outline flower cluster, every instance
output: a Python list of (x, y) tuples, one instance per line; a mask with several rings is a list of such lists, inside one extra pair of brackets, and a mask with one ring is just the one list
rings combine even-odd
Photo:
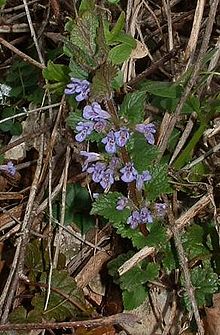
[(12, 162), (10, 161), (5, 165), (0, 165), (0, 171), (4, 171), (8, 173), (12, 176), (15, 176), (16, 172), (16, 168)]
[(86, 80), (82, 80), (74, 78), (71, 78), (71, 82), (67, 85), (67, 87), (64, 92), (67, 95), (71, 95), (76, 94), (76, 101), (80, 102), (88, 99), (88, 97), (90, 90), (90, 83)]
[[(94, 131), (103, 135), (101, 142), (104, 145), (105, 151), (108, 155), (91, 152), (81, 151), (80, 154), (86, 158), (81, 170), (88, 172), (95, 183), (99, 183), (102, 188), (107, 192), (116, 180), (120, 179), (126, 183), (136, 183), (136, 190), (141, 191), (144, 187), (144, 183), (151, 181), (152, 177), (148, 169), (139, 173), (136, 169), (133, 162), (123, 162), (120, 153), (120, 149), (125, 147), (132, 136), (134, 131), (141, 133), (149, 144), (153, 145), (155, 141), (154, 137), (156, 129), (153, 123), (145, 124), (141, 123), (131, 127), (125, 126), (119, 118), (118, 124), (113, 123), (112, 117), (108, 111), (104, 110), (98, 102), (92, 102), (84, 106), (81, 119), (75, 126), (76, 133), (75, 140), (82, 143)], [(133, 205), (128, 202), (130, 201), (126, 197), (122, 197), (118, 202), (116, 208), (118, 210), (122, 210), (126, 207), (131, 207), (132, 211), (130, 216), (127, 221), (131, 228), (135, 228), (140, 224), (153, 223), (152, 213), (146, 206), (142, 208), (138, 209)], [(89, 98), (90, 88), (90, 83), (86, 80), (80, 80), (73, 77), (65, 90), (65, 94), (70, 95), (75, 94), (76, 101), (80, 102)], [(160, 217), (164, 209), (163, 204), (157, 204), (153, 213), (157, 212)]]

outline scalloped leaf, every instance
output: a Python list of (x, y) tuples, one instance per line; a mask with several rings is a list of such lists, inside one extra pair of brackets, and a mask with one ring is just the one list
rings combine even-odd
[(127, 220), (130, 214), (130, 210), (129, 209), (125, 209), (119, 212), (116, 208), (118, 199), (123, 196), (122, 195), (122, 194), (118, 192), (109, 192), (108, 194), (104, 194), (99, 196), (93, 204), (92, 207), (91, 214), (94, 215), (98, 215), (102, 216), (110, 222), (114, 224), (121, 223), (125, 223)]
[(120, 115), (126, 118), (130, 122), (133, 124), (140, 123), (143, 121), (144, 117), (144, 108), (146, 97), (146, 92), (144, 91), (137, 91), (135, 92), (126, 94), (120, 108)]
[(139, 306), (146, 300), (147, 296), (147, 290), (144, 286), (140, 285), (139, 286), (134, 289), (136, 290), (130, 291), (124, 290), (122, 294), (123, 302), (125, 311), (126, 310), (131, 310), (136, 308)]
[(132, 137), (132, 147), (129, 151), (131, 155), (131, 157), (137, 171), (141, 173), (151, 167), (158, 155), (159, 151), (156, 146), (151, 145), (147, 143), (145, 138), (142, 134), (138, 133), (134, 133)]
[(172, 193), (172, 189), (169, 183), (168, 178), (168, 166), (165, 164), (159, 164), (152, 166), (148, 168), (152, 176), (152, 178), (150, 182), (146, 184), (145, 185), (145, 189), (147, 193), (147, 197), (149, 201), (154, 201), (160, 196), (163, 194)]

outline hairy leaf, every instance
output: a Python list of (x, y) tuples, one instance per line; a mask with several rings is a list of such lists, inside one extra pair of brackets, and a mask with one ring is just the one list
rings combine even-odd
[(47, 68), (46, 67), (43, 71), (43, 75), (45, 79), (53, 81), (62, 82), (69, 82), (69, 78), (68, 73), (69, 75), (69, 69), (67, 66), (60, 64), (56, 64), (51, 61), (48, 61)]
[(120, 285), (121, 289), (126, 290), (130, 292), (134, 291), (136, 288), (145, 283), (148, 281), (146, 274), (146, 271), (142, 270), (139, 264), (128, 271), (120, 277)]
[(129, 150), (136, 169), (137, 169), (138, 172), (142, 172), (149, 169), (150, 168), (156, 159), (158, 155), (159, 151), (156, 146), (155, 146), (148, 144), (145, 138), (142, 134), (135, 132), (132, 137), (132, 146), (130, 150)]
[(160, 222), (155, 222), (151, 225), (148, 225), (148, 227), (150, 231), (147, 237), (146, 238), (146, 245), (155, 247), (159, 249), (159, 248), (163, 248), (166, 245), (167, 241), (166, 229), (162, 226)]
[(121, 105), (120, 110), (120, 115), (126, 118), (130, 122), (133, 124), (140, 123), (142, 123), (144, 118), (144, 108), (146, 96), (146, 92), (144, 91), (137, 91), (135, 92), (126, 94), (126, 95)]
[(93, 101), (97, 101), (101, 102), (104, 98), (108, 98), (111, 96), (112, 90), (111, 84), (114, 77), (116, 76), (117, 72), (116, 68), (109, 63), (104, 63), (104, 64), (100, 66), (100, 68), (96, 70), (95, 74), (92, 80), (91, 89), (91, 98), (95, 100)]
[(126, 310), (131, 310), (136, 308), (139, 306), (146, 300), (147, 296), (147, 291), (144, 286), (140, 285), (137, 287), (132, 291), (130, 291), (124, 290), (122, 294), (123, 302), (125, 311)]
[(148, 200), (153, 201), (163, 194), (170, 193), (172, 193), (172, 190), (168, 180), (168, 173), (167, 169), (168, 169), (166, 164), (161, 164), (157, 163), (159, 164), (149, 167), (149, 171), (150, 171), (152, 176), (152, 180), (148, 183), (146, 184), (145, 188), (147, 195)]
[(200, 256), (209, 254), (208, 250), (204, 244), (204, 230), (201, 226), (193, 224), (195, 225), (189, 226), (186, 232), (182, 237), (184, 249), (187, 253), (188, 259), (191, 260), (192, 258)]
[(133, 48), (130, 45), (123, 43), (112, 48), (109, 53), (109, 59), (112, 63), (113, 64), (118, 65), (129, 59), (131, 53)]

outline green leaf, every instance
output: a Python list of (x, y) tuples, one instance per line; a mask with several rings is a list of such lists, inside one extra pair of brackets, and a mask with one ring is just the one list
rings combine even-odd
[(79, 111), (73, 111), (75, 112), (70, 112), (70, 113), (66, 120), (67, 124), (71, 129), (75, 130), (76, 124), (79, 122), (83, 121), (83, 117), (82, 119), (81, 112)]
[(166, 245), (164, 245), (162, 256), (162, 262), (163, 266), (167, 273), (168, 274), (170, 274), (171, 271), (179, 267), (178, 259), (177, 255), (176, 250), (173, 244), (172, 245), (170, 241), (169, 243), (166, 243)]
[(92, 0), (81, 0), (80, 6), (79, 9), (79, 15), (81, 16), (84, 12), (88, 11), (92, 12), (95, 8), (95, 2)]
[(157, 248), (157, 249), (165, 247), (166, 244), (168, 239), (165, 227), (162, 226), (160, 222), (155, 222), (151, 225), (148, 225), (148, 228), (150, 231), (146, 238), (146, 245), (150, 247), (152, 246), (153, 247)]
[(120, 14), (120, 15), (117, 21), (114, 25), (113, 28), (110, 33), (110, 38), (108, 42), (115, 41), (113, 40), (117, 37), (124, 27), (125, 23), (125, 13), (123, 10)]
[(128, 271), (120, 277), (120, 285), (121, 289), (126, 290), (130, 292), (134, 291), (136, 288), (145, 283), (148, 281), (146, 273), (147, 272), (143, 270), (139, 267), (141, 266), (139, 265), (132, 268), (132, 269)]
[(129, 59), (131, 53), (133, 48), (129, 45), (124, 43), (119, 45), (118, 45), (114, 47), (110, 50), (108, 58), (112, 63), (113, 64), (118, 65), (124, 62)]
[(96, 70), (95, 74), (92, 80), (91, 89), (91, 97), (96, 101), (97, 101), (101, 102), (104, 98), (108, 98), (111, 96), (112, 90), (111, 84), (113, 79), (116, 75), (117, 71), (115, 67), (109, 63), (104, 63), (104, 64), (100, 66), (100, 68)]
[(27, 317), (27, 313), (26, 309), (22, 306), (18, 306), (20, 307), (16, 307), (10, 314), (9, 317), (9, 321), (12, 323), (25, 323), (27, 322), (26, 317)]
[(11, 135), (17, 135), (17, 136), (21, 134), (22, 132), (22, 124), (18, 122), (14, 122), (10, 128), (10, 131)]
[(108, 273), (113, 277), (114, 283), (118, 284), (120, 283), (120, 279), (118, 271), (119, 267), (123, 264), (134, 255), (134, 251), (131, 251), (131, 250), (126, 253), (121, 254), (116, 258), (108, 262), (107, 266), (108, 268)]
[(6, 4), (6, 0), (0, 0), (0, 7), (2, 7)]
[(126, 94), (120, 108), (120, 115), (126, 118), (127, 120), (133, 124), (140, 123), (143, 121), (144, 117), (144, 108), (146, 97), (146, 92), (144, 91), (137, 91), (135, 92)]
[(70, 40), (73, 44), (77, 46), (87, 54), (91, 56), (94, 56), (96, 51), (96, 34), (98, 26), (98, 19), (96, 15), (89, 11), (85, 11), (81, 17), (77, 17), (73, 23), (72, 24), (71, 31)]
[(70, 71), (69, 75), (74, 78), (81, 79), (87, 79), (88, 75), (88, 73), (80, 67), (80, 65), (78, 64), (71, 58), (69, 66), (70, 70)]
[(106, 0), (111, 4), (118, 4), (120, 1), (121, 0)]
[(117, 73), (117, 74), (114, 78), (112, 82), (112, 88), (115, 90), (119, 90), (122, 86), (123, 88), (124, 82), (124, 78), (123, 73), (120, 69)]
[(195, 257), (209, 253), (207, 248), (205, 247), (203, 243), (204, 235), (204, 230), (201, 226), (194, 224), (189, 227), (188, 228), (184, 235), (182, 235), (182, 240), (184, 248), (184, 249), (187, 253), (188, 259), (190, 260)]
[(123, 291), (122, 295), (124, 307), (125, 310), (131, 310), (136, 308), (139, 306), (146, 300), (147, 296), (147, 290), (141, 285), (140, 285), (132, 291)]
[[(42, 292), (35, 295), (35, 296), (32, 300), (32, 305), (34, 306), (35, 310), (40, 312), (43, 318), (49, 320), (64, 321), (66, 318), (75, 316), (79, 311), (76, 305), (78, 303), (84, 303), (82, 292), (77, 288), (74, 279), (69, 275), (67, 271), (62, 270), (53, 270), (53, 275), (51, 279), (51, 286), (52, 288), (49, 301), (48, 307), (46, 311), (44, 311), (46, 292)], [(64, 297), (53, 290), (54, 289), (58, 289), (60, 293), (63, 293), (74, 301), (76, 301), (76, 304), (71, 303)], [(43, 273), (41, 277), (41, 282), (47, 283), (47, 274)]]
[(62, 82), (69, 82), (69, 78), (68, 73), (69, 75), (69, 69), (67, 66), (60, 64), (55, 64), (51, 61), (49, 59), (47, 66), (47, 68), (43, 69), (43, 75), (45, 79), (53, 81)]
[(130, 35), (122, 33), (120, 33), (120, 34), (116, 36), (114, 42), (116, 43), (120, 43), (125, 44), (129, 46), (133, 49), (136, 47), (137, 43), (135, 39)]
[(116, 208), (117, 202), (122, 195), (121, 193), (115, 192), (109, 192), (108, 194), (104, 194), (99, 196), (93, 204), (91, 212), (92, 215), (98, 215), (102, 216), (114, 224), (119, 223), (125, 223), (127, 220), (130, 214), (130, 210), (129, 209), (125, 209), (119, 212)]
[(134, 165), (138, 172), (142, 172), (146, 170), (150, 167), (152, 167), (152, 165), (156, 159), (158, 155), (159, 151), (156, 146), (151, 145), (147, 143), (145, 137), (141, 134), (137, 132), (133, 134), (132, 139), (132, 146), (131, 150), (129, 150), (131, 156), (134, 163)]
[[(206, 305), (207, 299), (210, 299), (211, 296), (218, 291), (218, 287), (219, 283), (218, 274), (214, 273), (210, 265), (208, 266), (203, 267), (205, 268), (197, 267), (193, 269), (190, 272), (192, 284), (195, 290), (194, 291), (198, 307), (202, 307)], [(184, 301), (188, 310), (191, 310), (191, 304), (190, 299), (187, 294), (186, 292), (184, 296)], [(184, 285), (184, 280), (182, 277), (182, 281)]]
[(141, 84), (141, 89), (143, 89), (152, 94), (157, 96), (170, 98), (174, 99), (175, 98), (179, 98), (181, 95), (181, 88), (177, 84), (173, 84), (168, 82), (150, 81), (146, 81)]
[(147, 193), (147, 197), (149, 201), (153, 201), (163, 194), (170, 193), (172, 193), (172, 189), (169, 183), (168, 178), (168, 168), (166, 164), (161, 164), (157, 163), (159, 164), (149, 167), (149, 170), (152, 176), (152, 178), (150, 182), (146, 184), (145, 185), (145, 189)]

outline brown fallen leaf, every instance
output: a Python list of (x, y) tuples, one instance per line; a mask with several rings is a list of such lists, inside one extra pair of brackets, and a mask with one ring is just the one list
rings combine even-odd
[(207, 335), (220, 335), (220, 308), (218, 307), (213, 307), (211, 308), (207, 308), (205, 309), (206, 313), (206, 320), (205, 324), (206, 332)]

